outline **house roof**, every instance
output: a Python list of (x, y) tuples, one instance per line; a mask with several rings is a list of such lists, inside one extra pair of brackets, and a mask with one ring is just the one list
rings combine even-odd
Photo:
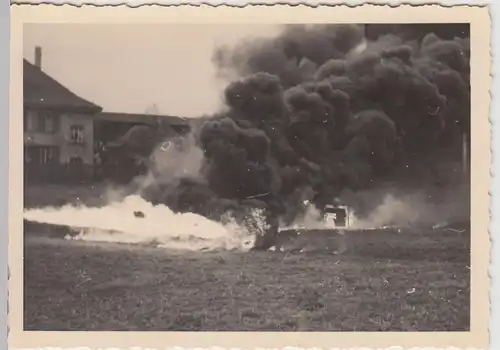
[(67, 88), (48, 75), (39, 68), (24, 59), (23, 62), (23, 88), (24, 106), (30, 108), (68, 110), (95, 113), (102, 111), (101, 107), (78, 96)]
[(160, 120), (168, 122), (168, 124), (175, 126), (189, 126), (189, 121), (184, 118), (180, 117), (164, 115), (141, 114), (127, 113), (106, 112), (102, 112), (95, 116), (95, 120), (103, 121), (116, 122), (139, 123), (143, 123), (149, 125), (155, 124)]

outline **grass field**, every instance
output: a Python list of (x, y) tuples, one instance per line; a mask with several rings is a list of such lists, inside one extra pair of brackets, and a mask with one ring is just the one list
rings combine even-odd
[[(60, 228), (40, 229), (37, 225), (25, 227), (24, 278), (24, 322), (26, 330), (194, 330), (331, 331), (465, 331), (469, 329), (470, 299), (470, 234), (444, 228), (434, 229), (380, 230), (370, 232), (354, 232), (347, 235), (347, 251), (341, 255), (332, 255), (335, 236), (327, 232), (313, 232), (295, 237), (288, 246), (307, 247), (307, 253), (277, 252), (182, 252), (150, 247), (62, 240)], [(104, 186), (96, 185), (91, 187), (42, 186), (25, 188), (25, 207), (82, 203), (98, 206)]]
[(464, 331), (469, 329), (469, 234), (442, 229), (441, 230), (382, 231), (348, 235), (348, 251), (341, 255), (333, 255), (324, 249), (328, 244), (328, 235), (316, 234), (316, 248), (307, 253), (259, 252), (246, 253), (222, 252), (188, 253), (149, 247), (76, 241), (66, 241), (35, 232), (25, 232), (25, 291), (24, 302), (25, 330), (192, 330), (271, 331), (275, 330), (362, 331)]

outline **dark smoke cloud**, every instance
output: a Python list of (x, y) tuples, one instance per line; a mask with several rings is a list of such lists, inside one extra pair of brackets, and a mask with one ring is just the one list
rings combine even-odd
[[(374, 187), (387, 181), (399, 181), (401, 174), (422, 180), (424, 172), (430, 173), (452, 155), (459, 158), (461, 133), (469, 130), (470, 100), (469, 68), (470, 46), (467, 38), (444, 40), (429, 32), (422, 40), (389, 34), (367, 42), (364, 37), (364, 27), (355, 25), (320, 25), (316, 26), (288, 25), (277, 38), (245, 43), (230, 50), (226, 48), (217, 51), (213, 58), (222, 74), (239, 77), (225, 89), (227, 111), (206, 120), (197, 133), (198, 142), (205, 155), (204, 181), (186, 179), (160, 200), (179, 210), (195, 211), (207, 216), (219, 215), (228, 210), (257, 207), (263, 208), (289, 222), (304, 209), (303, 202), (309, 200), (320, 205), (330, 202), (345, 193)], [(438, 176), (446, 177), (448, 173), (442, 172)]]
[(214, 60), (223, 75), (235, 70), (238, 75), (245, 76), (261, 72), (269, 73), (279, 77), (282, 86), (287, 87), (299, 84), (306, 79), (311, 78), (316, 68), (332, 58), (344, 58), (347, 52), (356, 46), (363, 40), (364, 34), (363, 26), (355, 25), (323, 25), (319, 26), (299, 25), (284, 26), (283, 32), (278, 37), (271, 40), (267, 39), (255, 40), (241, 44), (234, 49), (219, 48), (214, 55)]

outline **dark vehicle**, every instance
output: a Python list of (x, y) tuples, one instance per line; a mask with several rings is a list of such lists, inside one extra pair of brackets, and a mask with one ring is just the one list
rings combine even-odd
[[(349, 226), (349, 209), (347, 206), (337, 205), (326, 205), (323, 211), (323, 217), (326, 224), (326, 230), (330, 230), (343, 229)], [(276, 245), (282, 234), (289, 235), (291, 234), (290, 230), (280, 232), (279, 229), (278, 221), (269, 216), (268, 221), (269, 227), (265, 233), (256, 237), (256, 241), (252, 250), (267, 250)], [(297, 232), (293, 233), (297, 235)]]

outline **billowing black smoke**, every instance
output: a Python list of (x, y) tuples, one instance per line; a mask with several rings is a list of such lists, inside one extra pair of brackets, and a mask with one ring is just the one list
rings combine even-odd
[(392, 34), (385, 35), (374, 41), (365, 41), (365, 26), (347, 25), (320, 25), (316, 26), (290, 25), (277, 38), (260, 40), (216, 52), (213, 59), (222, 74), (239, 77), (225, 89), (225, 99), (228, 111), (207, 119), (197, 133), (197, 141), (204, 153), (203, 179), (184, 178), (173, 188), (153, 191), (157, 201), (165, 202), (175, 210), (194, 211), (209, 217), (216, 217), (228, 210), (242, 212), (242, 208), (263, 207), (275, 216), (289, 222), (303, 210), (305, 199), (322, 206), (340, 196), (347, 190), (351, 193), (392, 181), (397, 184), (420, 180), (420, 184), (451, 183), (450, 176), (457, 173), (457, 168), (441, 166), (446, 162), (460, 161), (462, 133), (469, 133), (470, 125), (469, 40), (464, 39), (443, 40), (430, 32), (420, 41)]

